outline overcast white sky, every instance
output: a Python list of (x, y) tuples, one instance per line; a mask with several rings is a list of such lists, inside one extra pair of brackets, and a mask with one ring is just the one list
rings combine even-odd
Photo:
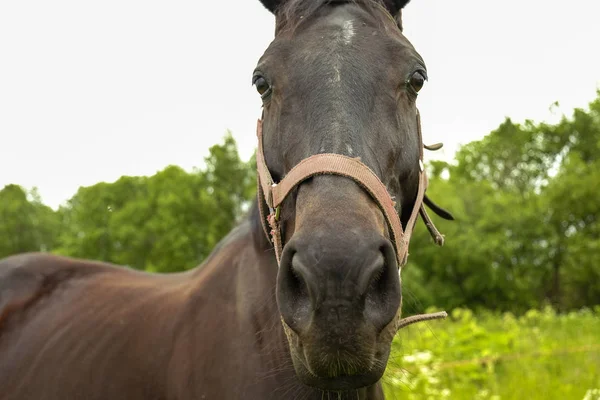
[[(220, 141), (227, 128), (232, 130), (244, 158), (250, 157), (255, 147), (255, 123), (261, 103), (250, 83), (254, 65), (273, 37), (273, 18), (257, 0), (199, 1), (106, 0), (102, 1), (60, 0), (0, 1), (0, 188), (9, 183), (38, 187), (44, 201), (54, 207), (71, 197), (79, 186), (118, 179), (121, 175), (152, 174), (172, 163), (188, 169), (201, 164), (209, 146)], [(449, 160), (458, 145), (482, 137), (508, 116), (520, 122), (527, 118), (539, 121), (552, 118), (548, 107), (558, 99), (562, 112), (569, 114), (574, 107), (586, 107), (600, 84), (600, 2), (595, 0), (517, 0), (499, 1), (463, 0), (413, 0), (404, 11), (405, 33), (427, 62), (430, 80), (419, 98), (425, 141), (444, 141), (445, 151), (435, 155)]]

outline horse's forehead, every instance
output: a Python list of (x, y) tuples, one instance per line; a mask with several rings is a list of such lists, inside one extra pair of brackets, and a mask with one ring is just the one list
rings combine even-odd
[(345, 13), (338, 13), (326, 18), (322, 22), (306, 28), (302, 33), (297, 35), (289, 44), (291, 49), (288, 59), (288, 72), (291, 76), (324, 75), (332, 68), (339, 68), (345, 65), (352, 65), (353, 69), (371, 69), (375, 66), (370, 61), (372, 57), (368, 56), (364, 49), (369, 48), (368, 53), (382, 53), (382, 60), (384, 56), (383, 50), (377, 51), (383, 45), (378, 42), (378, 38), (365, 33), (365, 27), (362, 21), (351, 14)]
[(341, 13), (333, 13), (330, 17), (323, 20), (324, 25), (332, 29), (338, 28), (345, 33), (348, 33), (349, 31), (353, 31), (353, 24), (356, 23), (359, 18), (355, 15), (347, 12)]
[(335, 60), (339, 62), (343, 60), (345, 64), (351, 65), (353, 70), (360, 69), (366, 69), (374, 73), (392, 63), (402, 62), (405, 56), (415, 51), (410, 43), (402, 34), (392, 20), (384, 15), (376, 15), (376, 11), (368, 12), (355, 5), (345, 7), (337, 6), (325, 10), (299, 26), (292, 36), (283, 39), (284, 45), (278, 48), (285, 48), (289, 50), (290, 67), (297, 72), (307, 73), (312, 72), (303, 68), (315, 61), (320, 64), (331, 64)]
[(304, 29), (301, 29), (298, 35), (299, 40), (303, 40), (303, 36), (307, 36), (313, 40), (307, 41), (310, 43), (318, 42), (322, 46), (326, 46), (329, 44), (341, 44), (350, 45), (354, 42), (357, 32), (362, 31), (362, 40), (368, 39), (373, 35), (363, 35), (367, 30), (371, 33), (376, 35), (382, 28), (374, 21), (374, 17), (357, 8), (347, 7), (334, 7), (333, 9), (329, 9), (320, 16), (305, 25)]
[[(399, 30), (392, 18), (381, 11), (364, 9), (358, 4), (349, 3), (344, 5), (332, 6), (325, 6), (306, 20), (302, 21), (303, 16), (296, 16), (301, 20), (297, 24), (291, 23), (292, 29), (284, 28), (275, 38), (263, 55), (258, 65), (259, 69), (265, 65), (273, 63), (281, 65), (282, 60), (287, 68), (304, 68), (312, 61), (319, 61), (327, 63), (329, 59), (342, 53), (349, 57), (356, 56), (352, 66), (357, 67), (356, 59), (367, 61), (362, 63), (371, 70), (381, 66), (384, 59), (392, 57), (392, 53), (398, 53), (394, 49), (412, 47)], [(377, 57), (377, 62), (373, 61), (373, 57)]]

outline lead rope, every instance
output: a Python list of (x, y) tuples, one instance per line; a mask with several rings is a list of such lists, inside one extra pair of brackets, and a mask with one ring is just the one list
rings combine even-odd
[(415, 323), (423, 322), (431, 320), (440, 319), (444, 319), (447, 317), (447, 313), (444, 311), (439, 312), (422, 314), (415, 315), (404, 318), (401, 319), (398, 325), (397, 330), (398, 331), (406, 327)]

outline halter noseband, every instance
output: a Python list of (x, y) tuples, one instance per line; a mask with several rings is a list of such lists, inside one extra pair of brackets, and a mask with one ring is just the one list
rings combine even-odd
[[(373, 171), (358, 159), (338, 154), (327, 153), (317, 154), (304, 159), (290, 170), (284, 178), (278, 183), (274, 182), (265, 161), (263, 146), (262, 119), (257, 120), (258, 149), (256, 158), (257, 162), (258, 200), (261, 222), (264, 232), (273, 243), (278, 264), (280, 263), (283, 246), (280, 223), (280, 212), (282, 203), (290, 192), (305, 180), (313, 176), (326, 174), (344, 176), (352, 179), (371, 195), (381, 210), (387, 223), (391, 240), (394, 246), (399, 268), (407, 263), (409, 243), (414, 226), (419, 213), (423, 219), (436, 244), (443, 245), (444, 239), (437, 229), (428, 215), (423, 203), (428, 182), (427, 176), (423, 164), (423, 148), (434, 150), (441, 148), (441, 144), (429, 146), (424, 146), (422, 140), (420, 116), (417, 109), (417, 127), (419, 143), (419, 180), (416, 200), (405, 230), (403, 230), (395, 205), (385, 186)], [(268, 217), (263, 202), (262, 196), (269, 210)]]

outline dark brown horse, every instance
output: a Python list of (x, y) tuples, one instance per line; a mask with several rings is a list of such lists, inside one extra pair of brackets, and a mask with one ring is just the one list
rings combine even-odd
[(248, 217), (223, 240), (203, 264), (191, 272), (157, 276), (104, 263), (34, 253), (13, 256), (0, 261), (0, 400), (44, 400), (325, 399), (383, 399), (380, 379), (388, 360), (392, 338), (399, 327), (414, 320), (400, 322), (401, 290), (399, 268), (404, 263), (412, 226), (419, 212), (439, 241), (421, 203), (435, 207), (424, 195), (426, 181), (422, 165), (422, 148), (416, 104), (417, 95), (427, 77), (424, 62), (401, 32), (401, 10), (408, 1), (261, 0), (276, 16), (276, 35), (253, 74), (253, 81), (264, 103), (262, 123), (259, 127), (259, 196)]

